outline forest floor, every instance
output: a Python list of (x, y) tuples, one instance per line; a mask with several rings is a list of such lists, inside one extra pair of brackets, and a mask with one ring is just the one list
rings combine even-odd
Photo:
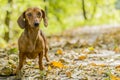
[[(59, 35), (56, 35), (48, 36), (48, 40), (50, 49), (48, 55), (50, 59), (50, 61), (51, 62), (47, 63), (44, 58), (43, 62), (45, 66), (45, 70), (43, 71), (39, 71), (39, 67), (37, 61), (39, 60), (35, 59), (36, 60), (31, 60), (27, 59), (26, 64), (21, 71), (22, 75), (21, 79), (24, 80), (120, 80), (120, 27), (110, 26), (105, 25), (103, 26), (85, 27), (69, 30), (68, 30), (63, 33)], [(18, 63), (18, 53), (16, 48), (16, 44), (11, 44), (13, 45), (10, 45), (9, 49), (0, 49), (0, 80), (12, 80), (16, 77), (14, 76), (9, 76), (9, 74), (11, 74), (16, 67)]]

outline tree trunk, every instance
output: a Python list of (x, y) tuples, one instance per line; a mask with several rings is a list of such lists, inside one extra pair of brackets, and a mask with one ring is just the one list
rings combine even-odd
[(87, 20), (86, 12), (85, 7), (85, 2), (86, 1), (82, 0), (82, 7), (84, 19)]
[(94, 0), (95, 4), (94, 5), (93, 12), (91, 16), (91, 19), (93, 19), (97, 9), (97, 2), (98, 1)]
[[(10, 23), (10, 19), (11, 11), (7, 10), (6, 12), (5, 23), (7, 27), (8, 31), (5, 32), (4, 36), (4, 40), (8, 42), (10, 38), (9, 36), (10, 28), (9, 29)], [(8, 4), (9, 4), (11, 8), (12, 5), (12, 0), (8, 0)]]
[[(46, 5), (45, 5), (44, 10), (45, 8), (46, 17), (48, 13), (48, 9)], [(43, 0), (44, 2), (44, 3), (48, 1), (49, 0)]]

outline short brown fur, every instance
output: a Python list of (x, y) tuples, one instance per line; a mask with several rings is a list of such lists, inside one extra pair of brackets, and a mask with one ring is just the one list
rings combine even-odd
[(19, 26), (23, 29), (24, 29), (24, 31), (21, 35), (18, 41), (19, 53), (19, 64), (16, 71), (15, 70), (15, 74), (19, 72), (23, 66), (24, 62), (25, 62), (26, 58), (33, 59), (35, 59), (38, 55), (39, 57), (39, 69), (42, 70), (44, 69), (44, 67), (42, 63), (43, 56), (45, 56), (46, 60), (49, 61), (48, 56), (47, 58), (48, 47), (46, 38), (43, 33), (39, 28), (39, 25), (42, 19), (43, 19), (44, 23), (44, 24), (47, 28), (48, 23), (47, 25), (47, 19), (45, 13), (42, 9), (36, 8), (28, 8), (27, 10), (23, 12), (21, 16), (19, 17), (17, 21)]

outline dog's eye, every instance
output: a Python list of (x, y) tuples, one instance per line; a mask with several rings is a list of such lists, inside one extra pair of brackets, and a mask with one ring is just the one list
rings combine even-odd
[(39, 13), (38, 11), (37, 16), (40, 17), (41, 15), (40, 11)]
[(27, 14), (29, 17), (33, 15), (30, 13)]

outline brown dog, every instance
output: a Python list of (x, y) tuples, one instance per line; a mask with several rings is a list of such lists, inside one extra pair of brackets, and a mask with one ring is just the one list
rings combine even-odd
[(42, 9), (36, 8), (28, 8), (27, 10), (22, 13), (22, 15), (18, 18), (18, 22), (17, 20), (19, 26), (23, 29), (24, 29), (24, 31), (20, 37), (18, 41), (19, 53), (19, 65), (16, 71), (14, 72), (16, 73), (20, 71), (23, 66), (24, 62), (25, 62), (26, 58), (33, 59), (35, 59), (38, 55), (39, 57), (39, 67), (41, 71), (42, 69), (43, 71), (44, 67), (42, 63), (42, 59), (44, 55), (47, 61), (49, 61), (47, 56), (48, 48), (47, 42), (45, 37), (42, 32), (39, 28), (40, 23), (43, 18), (44, 24), (47, 28), (48, 23), (47, 25), (47, 21), (45, 13)]

